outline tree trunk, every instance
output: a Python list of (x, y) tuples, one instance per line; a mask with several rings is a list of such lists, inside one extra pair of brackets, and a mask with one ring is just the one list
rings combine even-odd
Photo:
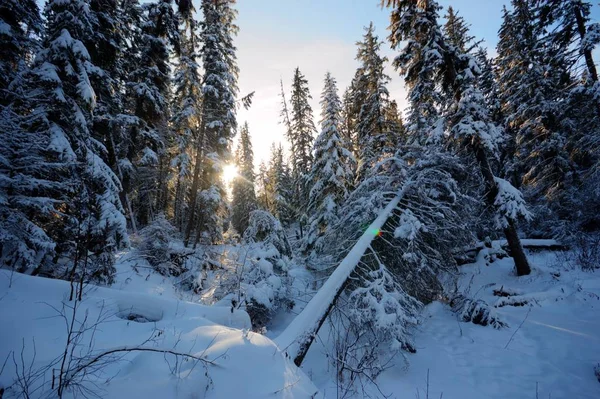
[[(518, 276), (528, 275), (531, 271), (530, 265), (522, 247), (516, 228), (516, 221), (510, 218), (506, 218), (508, 225), (504, 230), (510, 252), (514, 260), (517, 273)], [(495, 207), (495, 202), (498, 192), (498, 188), (486, 154), (484, 149), (479, 142), (472, 143), (486, 186), (486, 199), (490, 207)]]
[[(592, 51), (588, 49), (584, 49), (583, 53), (588, 71), (591, 79), (594, 83), (598, 82), (598, 75), (596, 67), (593, 58)], [(586, 34), (586, 30), (585, 21), (583, 15), (579, 6), (575, 6), (574, 11), (576, 19), (577, 27), (581, 40), (585, 38)], [(596, 111), (600, 117), (600, 103), (596, 100)]]
[(110, 140), (109, 157), (112, 157), (111, 161), (115, 166), (117, 170), (119, 179), (120, 183), (121, 181), (122, 189), (120, 193), (121, 202), (124, 203), (131, 222), (133, 232), (137, 235), (138, 232), (135, 217), (132, 208), (128, 193), (129, 187), (124, 182), (123, 174), (121, 169), (116, 151), (116, 146), (114, 140), (112, 129), (108, 134)]
[(189, 211), (188, 219), (184, 237), (184, 246), (188, 248), (189, 241), (194, 224), (195, 212), (200, 180), (201, 162), (203, 145), (204, 133), (204, 126), (202, 125), (197, 147), (191, 191), (191, 196), (189, 206), (190, 210)]
[(310, 347), (315, 337), (344, 288), (347, 281), (356, 268), (365, 252), (370, 246), (373, 240), (397, 206), (404, 194), (404, 188), (386, 207), (366, 230), (325, 283), (303, 310), (275, 340), (280, 349), (293, 359), (296, 365), (300, 366)]
[[(594, 63), (592, 54), (591, 50), (587, 49), (583, 52), (586, 63), (587, 68), (591, 78), (594, 82), (598, 82), (598, 76), (595, 64)], [(574, 11), (576, 19), (578, 32), (582, 40), (583, 40), (586, 34), (586, 30), (585, 21), (582, 14), (581, 10), (578, 6), (574, 6)]]

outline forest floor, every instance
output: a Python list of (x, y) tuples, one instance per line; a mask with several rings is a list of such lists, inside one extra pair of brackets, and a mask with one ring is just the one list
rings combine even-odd
[[(447, 399), (518, 398), (541, 399), (600, 398), (600, 383), (593, 371), (600, 362), (600, 272), (585, 272), (575, 267), (569, 253), (551, 252), (528, 253), (533, 269), (531, 276), (518, 277), (514, 274), (512, 258), (504, 258), (488, 264), (481, 253), (476, 263), (460, 267), (459, 291), (497, 306), (494, 311), (509, 326), (500, 330), (459, 321), (448, 305), (437, 301), (425, 307), (423, 322), (415, 333), (417, 353), (407, 355), (408, 364), (401, 358), (395, 359), (396, 365), (385, 371), (377, 380), (378, 388), (367, 386), (365, 392), (373, 397)], [(332, 372), (325, 367), (327, 354), (331, 352), (326, 331), (322, 330), (302, 368), (326, 397), (336, 397), (342, 392), (331, 378)], [(512, 295), (508, 297), (495, 296), (493, 291), (501, 288)], [(358, 397), (363, 396), (362, 388), (358, 387)]]
[[(244, 311), (232, 311), (230, 306), (206, 306), (198, 304), (198, 299), (175, 288), (176, 278), (162, 276), (149, 269), (144, 262), (126, 253), (121, 255), (117, 267), (116, 281), (111, 288), (88, 286), (84, 289), (84, 297), (77, 310), (74, 337), (72, 365), (106, 350), (137, 347), (173, 351), (205, 358), (215, 364), (206, 364), (183, 356), (143, 351), (119, 352), (100, 367), (90, 367), (81, 387), (76, 388), (77, 397), (138, 398), (282, 398), (294, 397), (306, 398), (318, 391), (307, 376), (280, 352), (272, 341), (262, 335), (250, 331), (250, 319)], [(31, 398), (47, 397), (53, 374), (57, 376), (67, 337), (67, 327), (71, 322), (72, 310), (62, 305), (73, 306), (68, 300), (70, 287), (68, 282), (28, 276), (0, 270), (0, 367), (8, 359), (0, 375), (0, 386), (9, 387), (17, 376), (28, 382)], [(20, 397), (14, 389), (8, 389), (3, 398)]]
[[(422, 322), (415, 333), (416, 354), (401, 355), (377, 378), (377, 386), (358, 387), (353, 396), (433, 399), (506, 398), (556, 399), (561, 398), (600, 398), (600, 383), (594, 374), (594, 367), (600, 363), (600, 273), (580, 271), (567, 253), (547, 252), (528, 253), (534, 270), (530, 276), (516, 277), (512, 269), (512, 258), (506, 258), (487, 263), (482, 252), (475, 264), (460, 266), (459, 291), (496, 306), (495, 313), (510, 326), (500, 330), (458, 321), (446, 303), (435, 302), (426, 306)], [(215, 362), (215, 366), (162, 353), (130, 352), (114, 357), (101, 369), (87, 376), (85, 388), (109, 398), (224, 398), (309, 397), (318, 390), (316, 397), (336, 398), (343, 395), (328, 359), (332, 350), (328, 337), (331, 326), (326, 322), (300, 370), (282, 355), (270, 338), (275, 338), (310, 298), (314, 283), (306, 271), (294, 268), (297, 307), (290, 313), (281, 313), (274, 320), (265, 336), (249, 332), (250, 321), (244, 311), (231, 311), (226, 300), (207, 307), (199, 304), (199, 296), (176, 288), (177, 278), (160, 276), (128, 252), (119, 256), (115, 283), (109, 288), (88, 286), (77, 313), (76, 327), (85, 321), (87, 328), (78, 338), (73, 360), (111, 348), (142, 346), (193, 354)], [(65, 348), (67, 317), (71, 310), (62, 306), (69, 293), (69, 283), (0, 271), (0, 369), (7, 358), (0, 376), (0, 385), (9, 386), (17, 374), (29, 376), (31, 389), (52, 380), (52, 368), (59, 371), (60, 363), (44, 370), (47, 364), (60, 357)], [(231, 256), (241, 256), (233, 246)], [(32, 393), (31, 398), (40, 396), (42, 390)], [(505, 296), (494, 295), (495, 290), (501, 290)]]

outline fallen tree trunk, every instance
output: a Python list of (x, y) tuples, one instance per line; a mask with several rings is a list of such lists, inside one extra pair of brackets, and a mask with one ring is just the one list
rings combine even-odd
[[(549, 250), (565, 250), (569, 249), (569, 246), (553, 239), (523, 239), (521, 241), (522, 247), (526, 249)], [(462, 248), (458, 251), (456, 253), (454, 257), (458, 265), (463, 265), (475, 262), (478, 254), (482, 249), (487, 248), (486, 243), (480, 242), (474, 245)], [(491, 242), (491, 248), (501, 248), (507, 250), (509, 248), (507, 240), (495, 240)]]
[(296, 365), (300, 366), (315, 337), (344, 288), (348, 279), (375, 238), (404, 195), (404, 188), (385, 208), (363, 234), (322, 287), (303, 310), (275, 340), (280, 349), (293, 359)]

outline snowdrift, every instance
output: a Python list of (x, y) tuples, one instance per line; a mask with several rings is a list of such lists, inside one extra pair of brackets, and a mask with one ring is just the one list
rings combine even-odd
[[(76, 313), (76, 325), (97, 326), (86, 331), (74, 349), (74, 357), (87, 357), (109, 349), (140, 346), (162, 350), (167, 349), (203, 358), (214, 364), (210, 364), (168, 354), (135, 351), (118, 353), (102, 368), (86, 376), (79, 389), (83, 392), (93, 392), (103, 397), (118, 398), (218, 398), (311, 397), (317, 390), (307, 376), (285, 357), (275, 344), (266, 337), (248, 331), (250, 320), (245, 312), (232, 310), (228, 307), (211, 307), (148, 295), (92, 286), (88, 286)], [(13, 357), (19, 369), (34, 379), (30, 383), (31, 397), (46, 397), (51, 388), (53, 370), (42, 370), (45, 366), (61, 356), (65, 348), (67, 333), (67, 320), (61, 314), (72, 315), (72, 310), (64, 307), (63, 302), (72, 307), (73, 302), (68, 302), (70, 287), (67, 282), (1, 271), (0, 276), (0, 314), (2, 319), (0, 331), (0, 366), (8, 358), (0, 379), (0, 386), (7, 388), (5, 399), (16, 393), (9, 387), (17, 375)], [(55, 364), (54, 373), (60, 369), (60, 364)], [(73, 396), (73, 391), (68, 391), (67, 397)]]

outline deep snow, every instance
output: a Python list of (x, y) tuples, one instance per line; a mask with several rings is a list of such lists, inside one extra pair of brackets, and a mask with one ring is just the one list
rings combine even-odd
[[(306, 375), (281, 353), (272, 341), (261, 335), (249, 332), (250, 320), (244, 311), (231, 311), (230, 307), (206, 306), (179, 300), (170, 280), (144, 269), (132, 270), (130, 262), (120, 262), (117, 269), (117, 280), (112, 289), (88, 286), (76, 316), (80, 321), (86, 316), (91, 325), (98, 318), (103, 319), (96, 331), (88, 332), (75, 352), (86, 355), (91, 341), (93, 354), (114, 347), (141, 345), (154, 348), (169, 349), (192, 354), (214, 361), (215, 366), (182, 360), (176, 362), (175, 356), (158, 353), (137, 352), (128, 354), (90, 378), (85, 386), (105, 398), (265, 398), (308, 398), (317, 391)], [(36, 370), (54, 360), (64, 348), (66, 339), (65, 323), (53, 308), (61, 309), (63, 301), (68, 303), (69, 286), (67, 282), (23, 275), (1, 270), (0, 275), (0, 313), (2, 321), (0, 332), (0, 367), (10, 353), (9, 360), (0, 378), (0, 384), (7, 388), (16, 375), (11, 352), (20, 366), (20, 354), (24, 343), (24, 363), (28, 369), (35, 354), (31, 369)], [(44, 388), (34, 393), (32, 397), (47, 397), (52, 371), (47, 371)], [(31, 384), (34, 389), (44, 381), (40, 379)], [(4, 398), (12, 397), (9, 389)]]
[[(506, 299), (492, 295), (495, 288), (511, 289), (530, 299), (530, 303), (521, 307), (507, 306), (496, 308), (496, 312), (510, 327), (500, 330), (459, 321), (447, 304), (436, 301), (426, 306), (422, 323), (415, 333), (417, 354), (407, 354), (408, 368), (402, 357), (398, 356), (393, 367), (378, 377), (378, 386), (382, 393), (392, 398), (497, 399), (515, 398), (542, 399), (600, 399), (600, 384), (594, 373), (594, 367), (600, 363), (600, 273), (583, 272), (573, 266), (567, 255), (553, 252), (528, 253), (534, 270), (530, 276), (517, 277), (513, 271), (512, 258), (501, 259), (487, 265), (482, 252), (475, 264), (460, 267), (459, 291), (469, 291), (472, 297), (485, 300), (490, 306)], [(338, 391), (333, 379), (334, 371), (327, 363), (326, 355), (330, 351), (327, 323), (309, 352), (302, 369), (309, 375), (325, 397), (336, 397)], [(375, 398), (383, 396), (373, 386), (366, 391)], [(429, 390), (426, 384), (429, 373)]]
[[(600, 398), (600, 384), (594, 374), (594, 367), (600, 363), (600, 273), (584, 272), (575, 267), (566, 254), (555, 252), (528, 253), (534, 270), (530, 276), (517, 277), (512, 270), (512, 259), (506, 258), (489, 263), (483, 250), (476, 263), (460, 267), (459, 290), (498, 307), (494, 310), (510, 327), (501, 330), (460, 322), (445, 302), (435, 302), (427, 306), (415, 336), (418, 353), (395, 358), (394, 365), (377, 379), (379, 390), (392, 398), (544, 398)], [(143, 345), (180, 351), (214, 359), (218, 366), (205, 366), (184, 360), (173, 373), (174, 356), (151, 353), (132, 353), (110, 365), (92, 379), (94, 390), (104, 397), (117, 398), (229, 398), (308, 397), (327, 398), (338, 397), (334, 370), (326, 356), (331, 350), (328, 336), (329, 324), (325, 323), (299, 371), (268, 337), (276, 338), (308, 301), (314, 286), (309, 273), (301, 269), (290, 270), (297, 283), (293, 295), (297, 303), (292, 313), (279, 313), (265, 337), (248, 331), (250, 323), (244, 311), (231, 312), (230, 306), (205, 306), (198, 304), (199, 297), (173, 288), (173, 279), (161, 276), (147, 269), (130, 254), (124, 254), (118, 261), (116, 283), (110, 288), (88, 287), (79, 314), (88, 314), (88, 320), (94, 320), (101, 314), (107, 317), (95, 333), (93, 351), (128, 345)], [(22, 343), (26, 364), (31, 362), (35, 340), (35, 370), (56, 357), (64, 347), (65, 324), (51, 307), (59, 308), (69, 292), (69, 283), (0, 271), (0, 366), (12, 350), (19, 365)], [(0, 378), (0, 385), (9, 386), (15, 374), (11, 355)], [(383, 396), (374, 386), (367, 386), (367, 393), (374, 397)], [(510, 297), (495, 296), (493, 292), (501, 287)], [(528, 302), (518, 308), (509, 304)], [(136, 320), (125, 320), (134, 314)], [(41, 391), (31, 396), (39, 398)]]

